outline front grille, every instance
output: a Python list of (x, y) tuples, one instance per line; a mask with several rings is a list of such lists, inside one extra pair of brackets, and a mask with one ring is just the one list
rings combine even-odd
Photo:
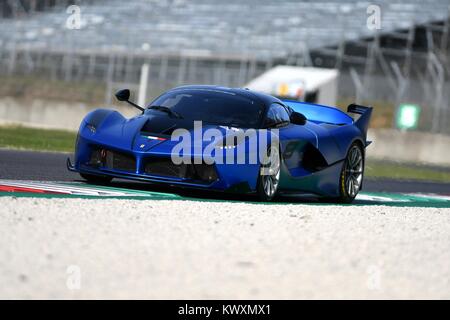
[(170, 159), (166, 159), (162, 158), (161, 159), (155, 158), (150, 158), (146, 160), (145, 166), (145, 170), (144, 170), (146, 174), (157, 175), (172, 177), (184, 178), (189, 174), (187, 171), (187, 166), (183, 164), (179, 165), (175, 165)]
[(215, 181), (218, 177), (214, 165), (202, 164), (174, 164), (170, 158), (166, 158), (153, 157), (151, 158), (146, 158), (144, 172), (150, 175), (156, 175), (168, 177), (172, 177), (192, 180), (209, 183)]
[(105, 149), (94, 149), (91, 154), (89, 165), (96, 167), (104, 167), (110, 169), (132, 172), (136, 172), (136, 159), (132, 156), (127, 154), (109, 150)]

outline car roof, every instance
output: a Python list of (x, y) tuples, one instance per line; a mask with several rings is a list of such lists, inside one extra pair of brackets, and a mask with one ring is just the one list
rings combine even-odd
[(191, 91), (198, 90), (212, 90), (233, 93), (251, 99), (256, 99), (266, 106), (267, 106), (275, 102), (278, 103), (283, 104), (281, 100), (273, 96), (259, 92), (250, 90), (246, 88), (231, 88), (222, 86), (208, 85), (184, 85), (186, 86), (181, 86), (168, 90), (166, 93), (179, 90), (188, 90), (186, 91), (193, 90)]

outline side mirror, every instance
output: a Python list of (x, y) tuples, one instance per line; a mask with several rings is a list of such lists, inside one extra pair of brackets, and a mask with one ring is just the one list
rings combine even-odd
[(120, 101), (124, 101), (136, 108), (143, 112), (144, 114), (144, 111), (145, 109), (138, 105), (133, 102), (129, 101), (130, 95), (130, 90), (128, 89), (123, 89), (121, 90), (120, 90), (115, 93), (115, 97)]
[(291, 123), (298, 125), (303, 125), (305, 124), (307, 120), (305, 116), (303, 114), (294, 111), (294, 112), (291, 113), (290, 118)]
[(123, 89), (121, 90), (120, 90), (115, 93), (115, 97), (120, 101), (128, 101), (130, 97), (130, 90), (128, 89)]

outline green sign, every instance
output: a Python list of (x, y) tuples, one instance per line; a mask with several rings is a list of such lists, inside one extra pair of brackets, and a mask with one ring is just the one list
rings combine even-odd
[(421, 109), (420, 106), (412, 104), (401, 104), (398, 108), (397, 118), (396, 120), (397, 128), (402, 129), (413, 129), (417, 127)]

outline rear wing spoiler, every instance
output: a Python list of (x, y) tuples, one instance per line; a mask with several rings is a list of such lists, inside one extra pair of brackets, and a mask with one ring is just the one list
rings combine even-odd
[[(372, 107), (368, 107), (355, 104), (350, 104), (347, 108), (347, 113), (334, 107), (310, 103), (292, 100), (284, 99), (281, 101), (293, 110), (302, 114), (309, 120), (323, 123), (327, 123), (339, 125), (354, 125), (360, 130), (365, 142), (367, 135), (367, 131), (372, 111)], [(359, 119), (354, 120), (348, 113), (360, 114)], [(370, 144), (366, 141), (366, 145)]]
[(372, 107), (368, 107), (355, 104), (350, 104), (347, 108), (347, 112), (349, 113), (360, 114), (359, 119), (355, 120), (354, 125), (359, 128), (362, 134), (367, 146), (371, 142), (367, 142), (367, 132), (373, 108)]
[(326, 123), (341, 125), (350, 125), (354, 123), (353, 119), (346, 113), (334, 107), (304, 102), (284, 99), (281, 101), (295, 111), (303, 114), (308, 120)]

